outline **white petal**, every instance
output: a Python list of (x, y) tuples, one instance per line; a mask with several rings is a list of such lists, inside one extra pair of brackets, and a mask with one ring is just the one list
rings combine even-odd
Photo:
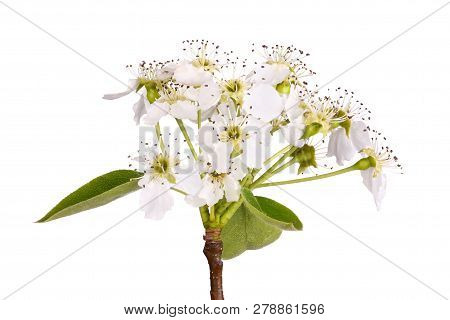
[(203, 186), (198, 195), (198, 197), (204, 199), (207, 205), (211, 206), (218, 202), (223, 196), (224, 191), (220, 187), (219, 183), (214, 183), (209, 176), (208, 174), (203, 180)]
[(141, 95), (141, 96), (137, 102), (133, 105), (134, 116), (134, 120), (136, 123), (136, 125), (139, 125), (141, 117), (146, 113), (146, 111), (144, 99), (145, 99), (143, 95)]
[(237, 117), (237, 113), (232, 101), (227, 101), (227, 102), (219, 104), (217, 108), (218, 114), (215, 115), (215, 117), (212, 117), (212, 120), (217, 121), (219, 121), (221, 125), (225, 125), (226, 123), (230, 123), (231, 121)]
[(202, 121), (209, 119), (214, 113), (217, 109), (217, 106), (213, 106), (206, 110), (203, 110), (201, 114), (202, 118)]
[(149, 174), (145, 174), (138, 182), (138, 185), (142, 188), (147, 185), (149, 184), (150, 180), (150, 176)]
[(152, 181), (144, 187), (141, 191), (140, 198), (140, 204), (141, 208), (145, 213), (145, 217), (158, 220), (163, 218), (164, 214), (172, 208), (174, 201), (172, 196), (169, 191), (170, 187), (168, 183), (162, 184), (159, 182)]
[(159, 70), (158, 69), (158, 73), (156, 75), (157, 79), (162, 80), (166, 80), (172, 77), (176, 68), (178, 65), (175, 63), (169, 63)]
[(251, 116), (249, 116), (246, 121), (246, 125), (244, 128), (244, 132), (249, 136), (242, 144), (243, 153), (242, 156), (243, 161), (248, 167), (253, 168), (261, 168), (264, 160), (270, 156), (270, 151), (267, 147), (272, 139), (272, 135), (270, 133), (271, 126), (267, 125), (264, 121), (259, 120)]
[(178, 119), (185, 119), (196, 120), (197, 118), (197, 109), (193, 102), (189, 100), (180, 100), (170, 106), (170, 114), (174, 117)]
[(193, 195), (197, 194), (200, 190), (202, 186), (202, 182), (199, 174), (197, 173), (191, 173), (187, 174), (178, 174), (176, 178), (176, 183), (174, 187), (183, 191), (191, 195)]
[(253, 168), (257, 168), (257, 169), (261, 168), (264, 161), (267, 157), (266, 153), (269, 151), (267, 147), (262, 144), (262, 137), (260, 133), (252, 133), (248, 139), (246, 139), (242, 146), (243, 150), (242, 157), (243, 161), (248, 167)]
[(284, 138), (290, 145), (298, 147), (302, 147), (305, 143), (305, 140), (301, 139), (300, 139), (303, 135), (304, 134), (305, 126), (300, 118), (297, 118), (292, 122), (285, 126), (281, 128), (281, 131)]
[(355, 156), (357, 152), (353, 145), (351, 141), (347, 136), (344, 128), (337, 128), (331, 133), (328, 146), (328, 150), (327, 155), (328, 157), (335, 156), (337, 164), (342, 166), (344, 164), (343, 161), (346, 160), (346, 161), (350, 160)]
[(139, 83), (139, 80), (137, 79), (130, 79), (128, 82), (128, 86), (127, 90), (118, 93), (106, 94), (103, 97), (103, 99), (112, 100), (117, 99), (126, 95), (127, 95), (136, 89)]
[(239, 182), (231, 177), (231, 176), (228, 175), (224, 177), (223, 181), (223, 185), (226, 199), (229, 202), (239, 201), (240, 191), (240, 186)]
[(381, 203), (385, 195), (386, 191), (386, 186), (387, 182), (386, 177), (384, 173), (380, 173), (375, 177), (373, 177), (374, 168), (369, 168), (369, 169), (361, 171), (361, 176), (362, 174), (364, 184), (373, 195), (378, 211), (381, 207)]
[(190, 87), (190, 88), (186, 90), (185, 94), (188, 98), (198, 102), (199, 108), (203, 111), (207, 110), (213, 106), (219, 101), (221, 94), (220, 88), (212, 79), (201, 85), (199, 88)]
[(174, 70), (174, 77), (176, 81), (182, 84), (196, 86), (202, 85), (204, 83), (210, 80), (212, 77), (211, 73), (208, 72), (201, 68), (195, 67), (191, 63), (187, 62), (183, 62)]
[(277, 91), (270, 85), (266, 84), (256, 84), (249, 90), (248, 95), (245, 96), (244, 103), (243, 107), (247, 114), (251, 114), (257, 118), (259, 118), (264, 121), (268, 122), (279, 116), (283, 110), (283, 103), (281, 98)]
[(229, 171), (230, 165), (230, 156), (233, 150), (233, 146), (229, 143), (225, 143), (220, 141), (216, 143), (215, 148), (215, 152), (213, 160), (213, 168), (219, 173), (226, 173)]
[(213, 153), (214, 151), (214, 145), (218, 140), (217, 134), (217, 129), (212, 125), (208, 123), (208, 124), (203, 125), (198, 132), (198, 139), (200, 147), (206, 152), (209, 153)]
[(154, 125), (164, 116), (168, 113), (169, 109), (168, 105), (164, 103), (160, 103), (156, 102), (152, 104), (147, 100), (149, 99), (144, 99), (146, 109), (146, 113), (141, 119), (141, 123), (143, 124), (150, 125)]
[(185, 201), (190, 205), (196, 207), (201, 207), (205, 205), (206, 205), (206, 201), (202, 198), (196, 195), (188, 195), (185, 197)]
[(356, 121), (351, 123), (350, 136), (350, 138), (356, 150), (359, 152), (361, 149), (366, 148), (371, 146), (370, 136), (365, 123), (361, 121)]
[(236, 180), (240, 180), (244, 178), (247, 173), (247, 168), (243, 163), (241, 160), (241, 157), (237, 157), (232, 159), (231, 167), (231, 171), (230, 173), (231, 177), (235, 179)]
[(299, 117), (304, 114), (304, 109), (300, 107), (301, 100), (299, 96), (299, 93), (297, 88), (291, 88), (290, 94), (287, 98), (285, 104), (284, 102), (284, 107), (286, 114), (288, 118), (291, 122), (295, 119)]
[(274, 63), (275, 64), (262, 64), (255, 69), (253, 74), (251, 77), (251, 81), (255, 83), (265, 83), (275, 85), (285, 80), (290, 72), (289, 68), (286, 65)]

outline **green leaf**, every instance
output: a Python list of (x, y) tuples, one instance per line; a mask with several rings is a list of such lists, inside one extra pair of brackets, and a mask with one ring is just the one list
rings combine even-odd
[(256, 250), (268, 245), (278, 239), (282, 232), (280, 229), (267, 223), (254, 214), (243, 205), (240, 206), (240, 207), (224, 227), (221, 232), (221, 236), (223, 243), (223, 248), (222, 259), (230, 259), (235, 257), (247, 250)]
[(260, 207), (265, 214), (271, 218), (283, 223), (283, 230), (298, 230), (296, 231), (302, 230), (303, 227), (301, 222), (294, 212), (288, 208), (281, 204), (271, 199), (264, 197), (256, 196), (256, 198)]
[(104, 205), (116, 199), (139, 189), (138, 182), (138, 178), (142, 177), (142, 173), (131, 170), (117, 170), (105, 174), (94, 179), (67, 196), (43, 217), (35, 222), (46, 222), (67, 216)]
[(241, 191), (244, 199), (244, 205), (255, 215), (269, 224), (279, 228), (283, 230), (302, 230), (302, 224), (298, 218), (291, 210), (275, 201), (267, 198), (261, 197), (255, 197), (251, 191), (247, 188), (243, 188)]

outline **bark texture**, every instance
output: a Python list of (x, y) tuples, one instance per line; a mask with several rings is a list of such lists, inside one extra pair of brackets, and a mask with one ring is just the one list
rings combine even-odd
[(220, 237), (221, 229), (207, 229), (204, 237), (205, 243), (204, 249), (203, 251), (207, 259), (209, 265), (210, 273), (210, 285), (211, 289), (210, 293), (211, 297), (211, 300), (224, 300), (223, 290), (222, 283), (222, 278), (223, 264), (222, 259), (223, 243)]

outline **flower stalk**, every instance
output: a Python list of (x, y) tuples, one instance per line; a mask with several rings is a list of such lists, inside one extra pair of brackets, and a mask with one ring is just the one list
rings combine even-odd
[(297, 148), (296, 147), (292, 147), (281, 157), (255, 181), (250, 185), (250, 188), (263, 182), (270, 178), (273, 174), (272, 172), (280, 165), (284, 162), (284, 160), (294, 153)]
[(198, 160), (198, 157), (194, 147), (189, 136), (182, 120), (180, 119), (176, 119), (176, 121), (186, 141), (191, 152), (193, 156), (196, 161)]
[(162, 136), (159, 121), (157, 124), (156, 122), (155, 129), (157, 138), (161, 151), (163, 152), (165, 151), (165, 147), (164, 143), (162, 139)]
[(374, 166), (373, 161), (371, 157), (367, 157), (360, 160), (353, 165), (349, 167), (343, 169), (328, 173), (309, 177), (282, 181), (267, 183), (258, 184), (252, 186), (252, 189), (267, 187), (299, 183), (327, 178), (339, 175), (353, 171), (358, 170), (365, 170), (370, 167)]

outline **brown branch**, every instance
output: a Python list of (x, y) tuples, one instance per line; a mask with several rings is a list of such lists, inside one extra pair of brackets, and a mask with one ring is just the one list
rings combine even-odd
[(223, 249), (223, 243), (220, 237), (221, 229), (207, 229), (204, 237), (205, 243), (204, 249), (203, 251), (208, 261), (210, 272), (210, 283), (211, 289), (210, 293), (211, 297), (211, 300), (224, 300), (222, 282), (222, 277), (223, 263), (221, 258)]

